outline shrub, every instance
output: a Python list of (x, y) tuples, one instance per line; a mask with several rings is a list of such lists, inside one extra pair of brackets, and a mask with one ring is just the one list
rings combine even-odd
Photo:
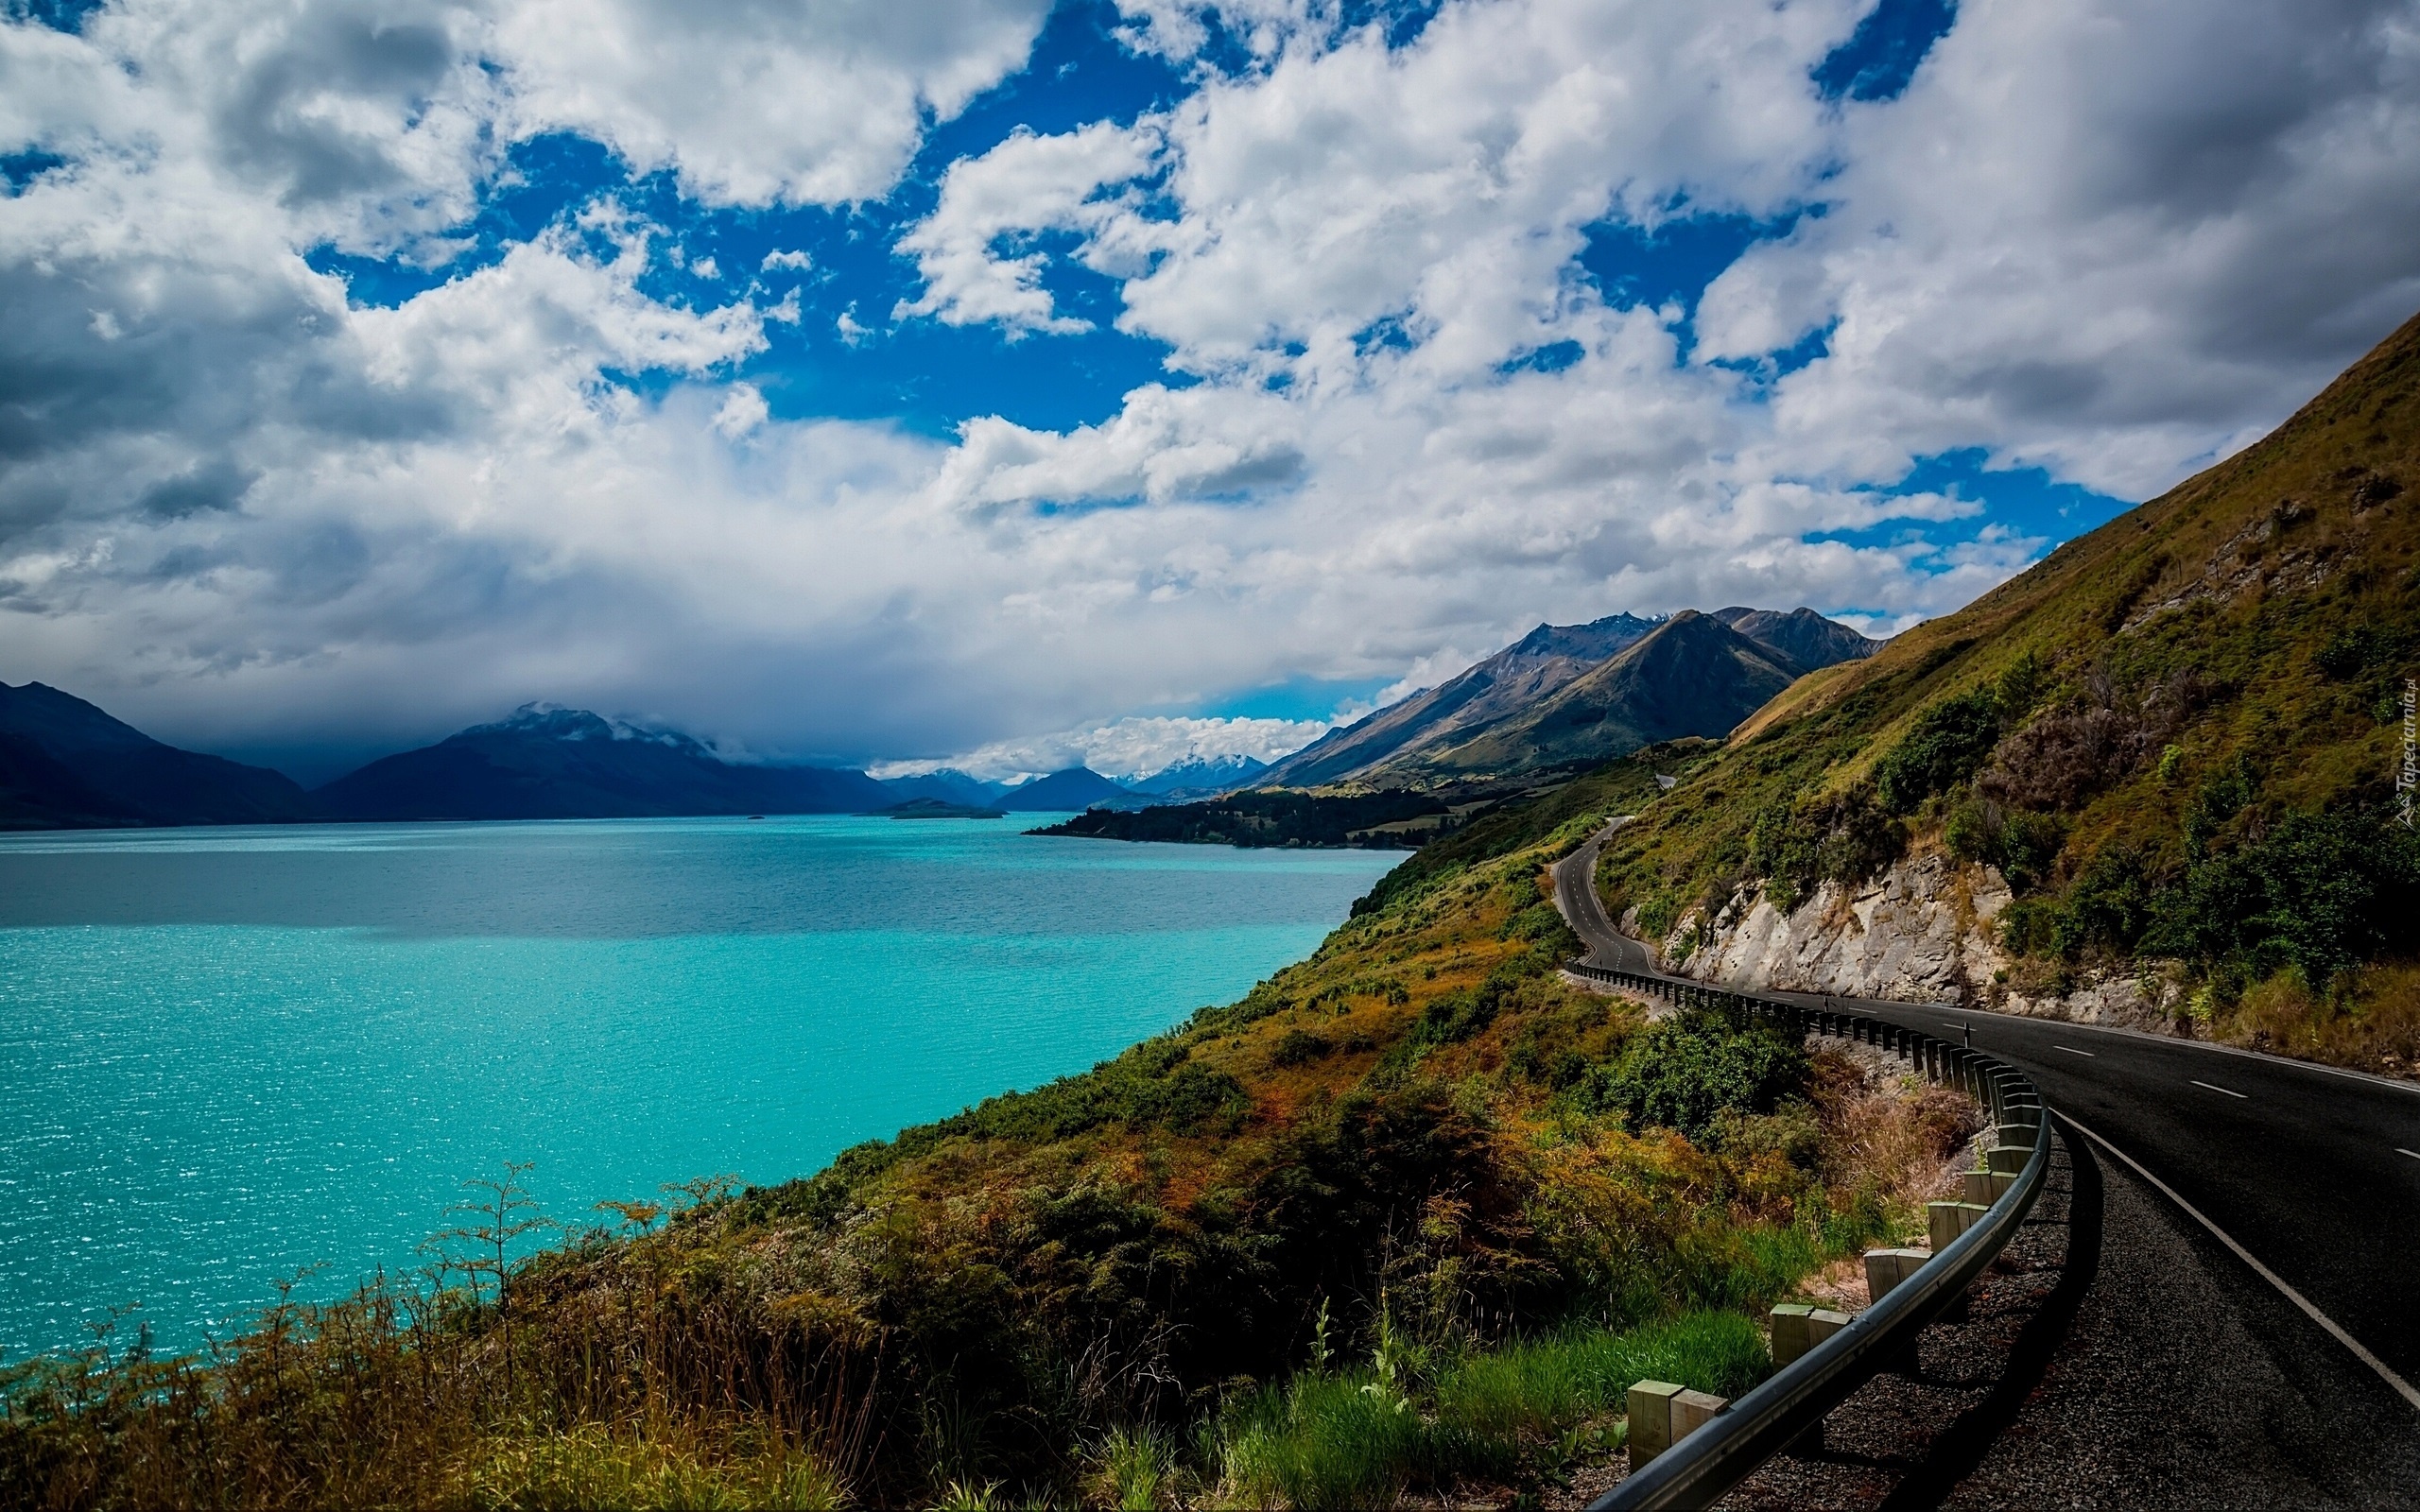
[(2124, 846), (2109, 846), (2097, 852), (2068, 888), (2051, 928), (2050, 948), (2057, 954), (2071, 961), (2091, 946), (2122, 954), (2131, 954), (2152, 920), (2152, 888), (2141, 852)]
[(2312, 657), (2320, 672), (2336, 681), (2352, 681), (2376, 667), (2384, 666), (2399, 659), (2408, 648), (2410, 637), (2403, 631), (2373, 622), (2364, 622), (2338, 629)]
[(2066, 840), (2068, 824), (2056, 815), (2007, 811), (1988, 799), (1964, 802), (1953, 811), (1945, 826), (1945, 840), (1952, 855), (1962, 862), (1990, 864), (1998, 869), (2014, 892), (2025, 893), (2045, 880)]
[(1246, 1503), (1312, 1508), (1392, 1505), (1412, 1486), (1443, 1486), (1461, 1476), (1515, 1479), (1557, 1436), (1620, 1407), (1632, 1383), (1660, 1378), (1729, 1397), (1740, 1395), (1771, 1372), (1770, 1360), (1757, 1324), (1737, 1313), (1700, 1312), (1618, 1332), (1584, 1329), (1448, 1358), (1426, 1383), (1367, 1368), (1302, 1372), (1282, 1387), (1256, 1391), (1229, 1407), (1219, 1421), (1220, 1460), (1229, 1495)]
[(1993, 688), (1983, 687), (1936, 702), (1920, 713), (1908, 735), (1880, 759), (1875, 769), (1876, 785), (1884, 807), (1894, 814), (1910, 814), (1927, 798), (1951, 789), (1973, 776), (1991, 753), (2000, 735), (1999, 701)]
[(2420, 910), (2420, 836), (2393, 819), (2381, 805), (2361, 805), (2316, 813), (2290, 813), (2261, 834), (2190, 865), (2180, 884), (2167, 889), (2144, 943), (2147, 950), (2209, 966), (2231, 959), (2261, 977), (2290, 965), (2317, 984), (2357, 965), (2411, 952), (2410, 921)]
[(1270, 1054), (1270, 1064), (1281, 1067), (1292, 1067), (1315, 1062), (1332, 1053), (1334, 1047), (1331, 1041), (1317, 1034), (1299, 1029), (1291, 1029), (1282, 1036)]
[(1749, 837), (1747, 861), (1751, 869), (1766, 879), (1768, 897), (1784, 909), (1794, 908), (1826, 880), (1855, 886), (1888, 868), (1904, 853), (1908, 837), (1905, 826), (1877, 806), (1872, 790), (1859, 785), (1839, 795), (1793, 800), (1772, 805), (1758, 815)]
[(1805, 1090), (1810, 1070), (1804, 1050), (1766, 1024), (1715, 1010), (1697, 1010), (1652, 1026), (1634, 1038), (1616, 1064), (1599, 1069), (1588, 1083), (1588, 1099), (1599, 1108), (1620, 1110), (1634, 1128), (1660, 1126), (1675, 1129), (1695, 1143), (1705, 1139), (1722, 1111), (1768, 1114), (1784, 1099)]

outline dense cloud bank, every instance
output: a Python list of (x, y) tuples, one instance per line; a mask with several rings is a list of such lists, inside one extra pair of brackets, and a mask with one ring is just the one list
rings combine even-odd
[[(435, 733), (537, 696), (681, 723), (739, 749), (866, 758), (1057, 749), (1125, 711), (1212, 712), (1268, 683), (1363, 688), (1447, 675), (1537, 621), (1743, 602), (1860, 612), (1876, 628), (1953, 607), (2040, 554), (2043, 531), (1904, 482), (1919, 459), (1962, 449), (2134, 499), (2254, 438), (2420, 303), (2420, 7), (2357, 0), (1970, 0), (1898, 94), (1828, 97), (1815, 76), (1866, 14), (1858, 0), (1501, 0), (1447, 4), (1407, 40), (1281, 1), (1123, 4), (1125, 45), (1182, 68), (1190, 88), (1168, 108), (1012, 132), (945, 165), (891, 249), (917, 272), (915, 297), (841, 319), (993, 329), (1002, 343), (1076, 340), (1099, 323), (1055, 294), (1063, 266), (1114, 281), (1116, 329), (1167, 348), (1165, 380), (1102, 397), (1098, 422), (1053, 432), (978, 413), (940, 439), (896, 424), (774, 415), (754, 363), (798, 309), (737, 268), (666, 292), (683, 227), (609, 186), (477, 259), (471, 227), (510, 179), (513, 145), (565, 134), (606, 144), (633, 174), (664, 173), (694, 215), (883, 203), (931, 133), (1022, 68), (1046, 18), (1036, 0), (912, 0), (798, 6), (181, 4), (132, 0), (61, 30), (23, 15), (0, 28), (0, 676), (63, 684), (171, 737), (228, 750), (359, 750)], [(1592, 230), (1713, 218), (1758, 230), (1704, 292), (1633, 303), (1582, 268)], [(350, 298), (327, 252), (454, 274), (389, 307)]]

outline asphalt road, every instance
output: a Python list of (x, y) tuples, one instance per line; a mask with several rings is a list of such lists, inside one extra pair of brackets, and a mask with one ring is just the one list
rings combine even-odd
[(1620, 934), (1607, 916), (1593, 883), (1602, 843), (1630, 821), (1630, 816), (1616, 818), (1553, 868), (1559, 910), (1587, 948), (1584, 964), (1645, 973), (1655, 969), (1643, 945)]
[(2100, 1154), (2132, 1163), (2190, 1206), (2406, 1383), (2420, 1382), (2420, 1090), (2290, 1061), (2152, 1036), (1999, 1015), (1864, 1000), (1840, 1000), (1858, 1012), (1934, 1034), (1960, 1037), (1971, 1026), (1974, 1045), (2016, 1066), (2033, 1079), (2050, 1108), (2105, 1143)]
[[(2115, 1180), (2139, 1188), (2153, 1210), (2166, 1213), (2175, 1254), (2200, 1256), (2207, 1276), (2177, 1279), (2178, 1298), (2216, 1285), (2239, 1307), (2269, 1371), (2280, 1382), (2323, 1383), (2337, 1403), (2339, 1450), (2411, 1465), (2420, 1435), (2420, 1088), (2274, 1057), (2149, 1035), (1924, 1005), (1772, 993), (1812, 1005), (1832, 1005), (1971, 1043), (2024, 1070)], [(1645, 948), (1615, 931), (1592, 887), (1597, 850), (1612, 826), (1557, 868), (1558, 903), (1598, 965), (1647, 971)], [(2168, 1313), (2147, 1298), (2112, 1323), (2120, 1332), (2199, 1328), (2188, 1304)], [(2127, 1243), (2110, 1263), (2127, 1264), (2148, 1241)], [(2420, 1481), (2410, 1481), (2408, 1504), (2420, 1505)]]

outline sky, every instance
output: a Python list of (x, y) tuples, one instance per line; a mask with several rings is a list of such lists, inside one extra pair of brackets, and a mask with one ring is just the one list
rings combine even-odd
[(0, 679), (61, 686), (171, 742), (325, 777), (539, 699), (679, 728), (750, 758), (1037, 770), (1079, 759), (1138, 772), (1191, 753), (1269, 755), (1493, 652), (1541, 621), (1805, 603), (1879, 635), (1956, 608), (2076, 535), (2256, 439), (2420, 306), (2420, 0), (0, 0)]

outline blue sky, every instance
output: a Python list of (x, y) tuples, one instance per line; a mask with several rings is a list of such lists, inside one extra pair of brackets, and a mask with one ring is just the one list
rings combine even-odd
[(16, 664), (191, 742), (315, 770), (543, 697), (681, 724), (742, 750), (815, 759), (1040, 764), (1100, 748), (1262, 752), (1466, 664), (1537, 623), (1734, 603), (1810, 604), (1880, 633), (1945, 610), (2260, 433), (2420, 301), (2420, 259), (2375, 208), (2416, 202), (2409, 74), (2389, 65), (2412, 5), (2331, 0), (2325, 19), (2247, 1), (1720, 1), (1685, 10), (1632, 0), (1338, 6), (1330, 0), (903, 0), (879, 8), (701, 9), (627, 0), (416, 0), (387, 7), (119, 4), (15, 6), (0, 25), (0, 600)]

